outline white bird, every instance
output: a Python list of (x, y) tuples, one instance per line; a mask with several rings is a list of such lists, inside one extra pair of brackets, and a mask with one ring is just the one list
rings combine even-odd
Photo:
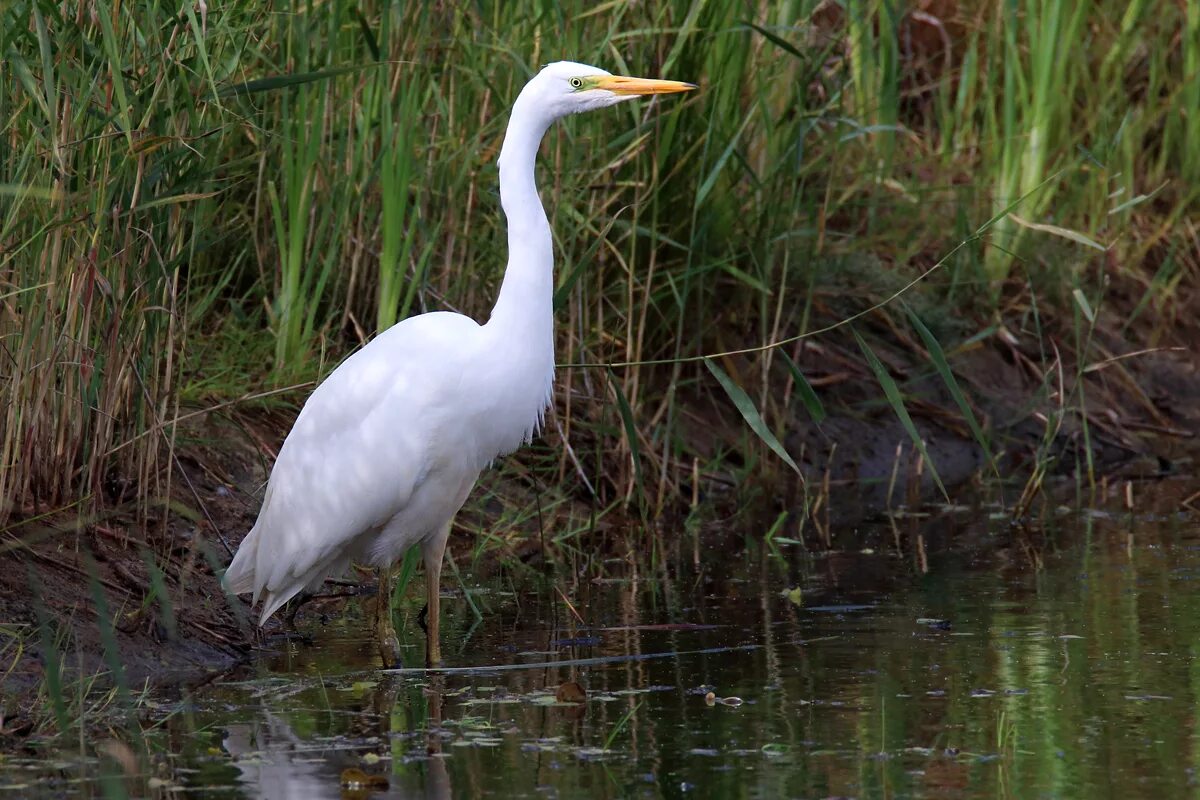
[(439, 576), (452, 521), (486, 466), (527, 442), (538, 431), (551, 398), (554, 367), (552, 234), (535, 183), (535, 161), (543, 135), (556, 119), (647, 95), (681, 92), (696, 88), (688, 83), (615, 76), (602, 69), (573, 62), (547, 64), (523, 89), (514, 104), (498, 161), (501, 202), (508, 224), (509, 257), (499, 295), (486, 325), (454, 312), (432, 312), (410, 317), (394, 325), (339, 365), (311, 394), (281, 448), (267, 485), (263, 507), (225, 574), (225, 585), (236, 594), (253, 592), (255, 604), (261, 599), (260, 626), (292, 597), (346, 571), (352, 561), (376, 565), (380, 574), (376, 624), (382, 658), (389, 667), (400, 659), (389, 604), (392, 565), (412, 546), (421, 546), (428, 586), (427, 664), (439, 664)]

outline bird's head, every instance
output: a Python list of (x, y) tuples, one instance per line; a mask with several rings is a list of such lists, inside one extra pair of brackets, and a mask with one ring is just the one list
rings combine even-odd
[(562, 61), (546, 65), (529, 83), (522, 92), (521, 101), (529, 100), (540, 106), (553, 118), (579, 113), (609, 106), (641, 96), (685, 92), (696, 88), (693, 84), (676, 81), (639, 78), (614, 75), (600, 68), (575, 62)]

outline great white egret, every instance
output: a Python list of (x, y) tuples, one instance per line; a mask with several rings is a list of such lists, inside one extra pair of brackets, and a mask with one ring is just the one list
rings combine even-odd
[(548, 64), (524, 87), (514, 104), (498, 161), (501, 202), (508, 224), (509, 258), (497, 300), (486, 325), (454, 312), (432, 312), (410, 317), (394, 325), (339, 365), (311, 394), (279, 451), (258, 517), (223, 577), (233, 593), (253, 592), (255, 604), (261, 599), (260, 626), (292, 597), (346, 571), (352, 561), (376, 565), (380, 575), (376, 625), (381, 655), (388, 666), (400, 660), (389, 604), (392, 565), (412, 546), (421, 546), (427, 582), (427, 664), (439, 664), (439, 577), (452, 521), (486, 465), (531, 440), (551, 399), (554, 364), (552, 235), (535, 183), (535, 161), (541, 140), (553, 121), (570, 114), (610, 106), (639, 96), (681, 92), (696, 88), (688, 83), (617, 76), (596, 67), (570, 62)]

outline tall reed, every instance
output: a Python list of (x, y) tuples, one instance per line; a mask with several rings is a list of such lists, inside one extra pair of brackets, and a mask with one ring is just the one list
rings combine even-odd
[[(1146, 308), (1165, 301), (1196, 263), (1178, 226), (1197, 197), (1197, 102), (1200, 97), (1200, 15), (1191, 4), (1011, 0), (915, 7), (895, 0), (761, 4), (675, 0), (652, 4), (518, 3), (434, 4), (172, 4), (12, 0), (0, 14), (0, 517), (77, 502), (137, 502), (144, 512), (169, 492), (165, 456), (179, 402), (215, 402), (274, 384), (316, 377), (342, 354), (407, 313), (446, 307), (483, 317), (498, 286), (505, 242), (494, 167), (510, 101), (540, 63), (570, 57), (619, 71), (697, 80), (702, 90), (683, 102), (629, 104), (610, 114), (568, 120), (546, 140), (539, 177), (558, 242), (559, 359), (571, 364), (680, 359), (794, 335), (888, 293), (898, 275), (912, 276), (1018, 197), (1029, 196), (980, 243), (956, 251), (949, 277), (926, 294), (993, 304), (1014, 263), (1034, 263), (1052, 237), (1068, 254), (1063, 271), (1082, 272), (1095, 256), (1078, 237), (1112, 246), (1106, 257), (1132, 276), (1148, 265)], [(568, 483), (581, 474), (602, 503), (646, 500), (652, 509), (681, 496), (698, 457), (686, 404), (727, 397), (702, 363), (563, 370), (557, 423), (575, 450), (560, 449), (555, 474)], [(714, 360), (777, 435), (791, 414), (785, 385), (797, 374), (769, 352)]]

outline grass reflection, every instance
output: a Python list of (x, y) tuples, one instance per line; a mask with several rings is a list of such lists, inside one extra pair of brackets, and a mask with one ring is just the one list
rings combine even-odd
[[(700, 573), (693, 569), (689, 542), (661, 545), (662, 568), (635, 578), (614, 562), (588, 577), (475, 597), (489, 610), (481, 625), (463, 600), (448, 601), (447, 633), (456, 671), (379, 671), (371, 643), (323, 632), (313, 643), (290, 641), (257, 663), (177, 704), (157, 704), (145, 738), (150, 754), (148, 772), (126, 778), (132, 793), (164, 796), (176, 786), (250, 797), (648, 796), (1069, 797), (1177, 796), (1195, 790), (1199, 618), (1200, 532), (1174, 518), (1055, 512), (1036, 531), (980, 530), (986, 515), (964, 514), (928, 535), (928, 573), (894, 543), (890, 527), (864, 532), (854, 549), (819, 555), (786, 546), (773, 551), (732, 537), (722, 543), (730, 557)], [(95, 767), (66, 756), (55, 766), (6, 760), (2, 782), (81, 796), (102, 795)], [(585, 703), (562, 702), (558, 687), (571, 681), (586, 689)], [(329, 623), (359, 633), (359, 620)], [(565, 613), (565, 595), (581, 617)]]

